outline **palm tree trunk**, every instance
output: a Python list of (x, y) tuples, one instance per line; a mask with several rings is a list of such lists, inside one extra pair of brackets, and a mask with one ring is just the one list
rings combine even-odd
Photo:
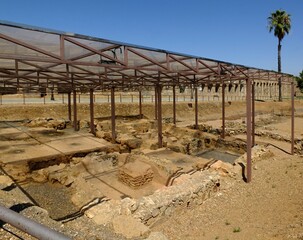
[[(281, 46), (282, 48), (281, 44), (281, 40), (279, 38), (278, 43), (278, 72), (281, 72)], [(280, 76), (278, 80), (279, 94), (279, 102), (282, 102), (282, 83), (281, 78)]]

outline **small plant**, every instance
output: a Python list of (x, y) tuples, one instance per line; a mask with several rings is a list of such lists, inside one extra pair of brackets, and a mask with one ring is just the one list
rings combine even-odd
[(233, 230), (234, 233), (237, 233), (241, 231), (241, 228), (239, 227), (235, 227)]
[(219, 238), (219, 236), (217, 236), (216, 235), (215, 240), (218, 240)]
[(226, 219), (225, 224), (227, 226), (232, 224), (227, 220)]

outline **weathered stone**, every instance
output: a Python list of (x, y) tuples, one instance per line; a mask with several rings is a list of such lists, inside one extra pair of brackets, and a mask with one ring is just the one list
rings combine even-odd
[(43, 118), (38, 118), (31, 120), (27, 125), (30, 127), (41, 127), (52, 128), (56, 129), (61, 130), (66, 128), (66, 121), (63, 119), (44, 118)]
[(167, 147), (171, 150), (175, 152), (181, 152), (182, 151), (182, 147), (178, 145), (169, 144)]
[(119, 180), (131, 187), (135, 188), (143, 185), (151, 181), (152, 181), (154, 173), (153, 172), (150, 165), (147, 164), (139, 161), (133, 161), (135, 162), (128, 163), (121, 167), (119, 170), (118, 176)]
[(130, 139), (129, 139), (125, 141), (125, 144), (132, 149), (140, 148), (142, 144), (142, 139), (134, 138)]
[(152, 212), (152, 216), (153, 218), (157, 217), (160, 213), (160, 211), (157, 207), (157, 209), (154, 209)]
[(0, 189), (1, 189), (12, 186), (14, 183), (11, 178), (5, 175), (0, 175)]
[(31, 176), (31, 177), (33, 180), (34, 181), (39, 183), (43, 183), (48, 181), (48, 177), (44, 174), (42, 172), (36, 171), (38, 172), (34, 172)]
[(232, 170), (233, 166), (231, 164), (223, 162), (220, 160), (217, 161), (213, 164), (210, 166), (210, 168), (215, 170), (222, 176), (230, 176), (228, 175), (232, 176), (233, 171)]
[(168, 137), (169, 141), (173, 142), (177, 142), (179, 140), (175, 137), (169, 137), (169, 139)]
[(90, 126), (89, 122), (85, 120), (80, 120), (79, 123), (79, 128), (81, 129), (85, 128), (89, 128)]
[(171, 216), (173, 212), (173, 208), (174, 207), (170, 206), (166, 208), (165, 213), (166, 216)]
[(148, 238), (144, 239), (147, 240), (168, 240), (168, 238), (161, 232), (151, 232)]
[(132, 238), (146, 236), (148, 235), (150, 231), (148, 227), (143, 224), (138, 220), (133, 218), (134, 217), (121, 215), (119, 216), (115, 216), (112, 222), (114, 231), (119, 234), (121, 234), (125, 237), (129, 239)]
[(116, 141), (121, 144), (123, 145), (127, 145), (130, 149), (133, 149), (140, 148), (142, 144), (142, 139), (140, 139), (132, 135), (128, 134), (119, 134), (117, 137)]

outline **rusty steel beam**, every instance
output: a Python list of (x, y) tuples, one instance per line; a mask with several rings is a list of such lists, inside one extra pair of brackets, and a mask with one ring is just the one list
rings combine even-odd
[(115, 107), (115, 89), (113, 86), (111, 89), (111, 120), (112, 136), (112, 142), (115, 143), (116, 141), (116, 124)]
[(173, 85), (173, 124), (177, 125), (176, 124), (176, 98), (175, 85)]
[(102, 56), (113, 61), (120, 63), (122, 65), (124, 65), (124, 62), (121, 61), (104, 53), (93, 48), (73, 39), (69, 37), (65, 37), (65, 40), (70, 42), (78, 46), (94, 53), (95, 54), (101, 55)]
[(143, 91), (139, 90), (139, 111), (140, 119), (144, 118), (143, 117), (142, 110), (142, 92)]
[(157, 90), (157, 108), (158, 117), (157, 115), (158, 123), (158, 147), (161, 148), (163, 147), (162, 129), (162, 86), (160, 85), (158, 85), (156, 86)]
[(167, 68), (156, 61), (152, 59), (149, 57), (148, 57), (141, 53), (136, 50), (133, 50), (135, 49), (129, 47), (128, 50), (129, 51), (139, 56), (144, 59), (145, 59), (158, 66), (159, 66), (164, 69), (167, 70)]
[(246, 123), (247, 147), (247, 163), (246, 167), (247, 173), (246, 179), (247, 183), (250, 183), (251, 181), (252, 169), (252, 96), (251, 91), (252, 87), (251, 84), (251, 80), (248, 78), (247, 77), (246, 84), (246, 113), (247, 119)]
[[(216, 70), (215, 70), (207, 64), (200, 59), (198, 59), (198, 62), (204, 66), (208, 69), (212, 71), (215, 75), (218, 75), (218, 71)], [(217, 68), (217, 66), (214, 67)]]
[(294, 97), (295, 94), (294, 89), (294, 79), (291, 83), (291, 154), (294, 155), (294, 134), (295, 136), (294, 131), (295, 126), (294, 117), (295, 110)]
[(68, 119), (70, 122), (72, 118), (71, 115), (72, 117), (71, 110), (71, 92), (68, 92)]
[(195, 129), (198, 129), (198, 89), (196, 85), (195, 88)]
[(97, 135), (96, 134), (94, 123), (94, 91), (91, 87), (90, 92), (90, 126), (91, 132), (93, 135)]
[(221, 136), (224, 140), (225, 136), (225, 86), (226, 86), (224, 82), (222, 80), (222, 132)]
[(0, 33), (0, 38), (4, 39), (5, 40), (16, 44), (21, 46), (32, 50), (43, 54), (56, 59), (60, 59), (60, 56), (57, 55), (50, 52), (46, 51), (42, 49), (29, 44), (19, 40), (6, 35)]
[(197, 73), (197, 69), (192, 67), (186, 63), (181, 60), (180, 60), (174, 56), (173, 55), (169, 55), (170, 59), (171, 58), (182, 65), (191, 70), (195, 73)]
[(154, 96), (155, 104), (155, 120), (159, 119), (158, 118), (158, 114), (159, 116), (157, 109), (158, 111), (158, 99), (159, 101), (158, 96), (158, 88), (156, 85), (155, 90), (155, 98)]
[(252, 85), (252, 146), (256, 145), (255, 144), (255, 83), (253, 80)]
[(78, 131), (78, 126), (77, 111), (77, 101), (76, 94), (77, 94), (76, 90), (73, 90), (73, 126), (75, 131)]

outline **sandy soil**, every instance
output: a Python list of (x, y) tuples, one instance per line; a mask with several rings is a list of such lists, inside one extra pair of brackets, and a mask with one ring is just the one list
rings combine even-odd
[(274, 148), (272, 150), (275, 154), (274, 158), (258, 162), (254, 166), (252, 183), (247, 184), (241, 179), (235, 182), (228, 179), (222, 184), (222, 188), (216, 197), (208, 200), (202, 206), (183, 209), (176, 212), (172, 216), (153, 228), (156, 231), (161, 231), (170, 239), (203, 239), (208, 240), (221, 239), (225, 240), (229, 239), (268, 240), (274, 239), (278, 240), (291, 239), (303, 239), (303, 192), (301, 186), (303, 179), (303, 159), (299, 156), (290, 156)]

